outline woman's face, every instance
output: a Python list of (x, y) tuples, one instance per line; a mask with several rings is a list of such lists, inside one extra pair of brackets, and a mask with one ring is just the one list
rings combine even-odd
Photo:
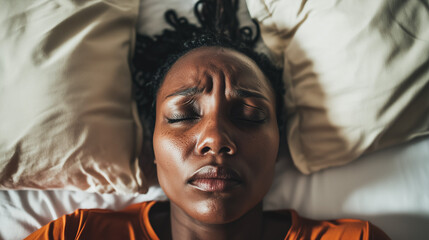
[(259, 68), (250, 58), (233, 50), (217, 47), (203, 47), (191, 51), (179, 59), (168, 72), (158, 93), (156, 103), (156, 120), (153, 141), (159, 183), (171, 202), (192, 218), (207, 223), (226, 223), (237, 219), (255, 207), (261, 201), (271, 185), (279, 143), (279, 137), (275, 106), (275, 98), (272, 88)]

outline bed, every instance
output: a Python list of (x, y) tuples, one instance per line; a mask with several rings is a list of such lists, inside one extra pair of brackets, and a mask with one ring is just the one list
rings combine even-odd
[[(425, 1), (332, 1), (248, 0), (240, 2), (239, 14), (242, 25), (252, 25), (251, 16), (259, 23), (262, 37), (258, 49), (268, 54), (276, 64), (283, 67), (286, 90), (285, 102), (288, 120), (272, 186), (264, 201), (264, 209), (293, 208), (302, 216), (318, 219), (356, 218), (369, 220), (386, 232), (392, 239), (426, 239), (429, 235), (429, 4)], [(146, 132), (134, 103), (129, 65), (132, 58), (135, 31), (155, 36), (166, 27), (162, 13), (171, 8), (195, 23), (192, 5), (197, 1), (111, 0), (71, 1), (67, 0), (29, 1), (3, 1), (0, 11), (0, 189), (0, 239), (21, 239), (50, 221), (79, 208), (98, 208), (121, 209), (132, 203), (166, 198), (161, 189), (150, 182), (151, 171)]]

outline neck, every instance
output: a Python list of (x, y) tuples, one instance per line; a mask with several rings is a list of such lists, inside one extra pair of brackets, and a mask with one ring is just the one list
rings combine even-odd
[(261, 239), (263, 232), (263, 218), (262, 203), (259, 204), (243, 216), (236, 220), (225, 224), (210, 224), (204, 223), (192, 218), (177, 206), (170, 202), (171, 206), (170, 218), (171, 224), (171, 234), (173, 240), (186, 239), (199, 239), (210, 240), (214, 239), (218, 240), (227, 239), (235, 240), (244, 239)]

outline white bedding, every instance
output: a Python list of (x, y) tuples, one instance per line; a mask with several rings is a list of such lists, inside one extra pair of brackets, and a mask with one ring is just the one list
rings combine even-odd
[(291, 161), (280, 161), (277, 170), (278, 174), (271, 190), (265, 201), (266, 208), (289, 208), (296, 209), (301, 215), (317, 219), (354, 218), (369, 220), (382, 229), (393, 239), (428, 239), (429, 233), (429, 136), (408, 143), (366, 155), (356, 161), (345, 166), (324, 170), (309, 176), (303, 175), (294, 167)]
[(144, 201), (166, 199), (160, 188), (155, 187), (149, 189), (148, 193), (134, 196), (132, 195), (123, 195), (91, 193), (80, 191), (56, 190), (48, 190), (44, 191), (40, 190), (10, 190), (0, 191), (0, 239), (21, 239), (25, 237), (50, 221), (72, 212), (76, 209), (81, 208), (121, 209), (131, 204)]
[[(265, 200), (264, 208), (269, 209), (294, 208), (303, 216), (322, 219), (343, 218), (359, 218), (369, 220), (381, 228), (393, 239), (426, 239), (429, 235), (429, 136), (412, 142), (368, 155), (346, 166), (326, 170), (309, 176), (301, 174), (287, 159), (280, 159), (276, 170), (277, 174), (273, 186)], [(78, 208), (96, 208), (121, 209), (132, 203), (156, 199), (166, 199), (159, 187), (152, 187), (147, 194), (135, 196), (125, 195), (101, 194), (60, 190), (52, 191), (0, 191), (0, 239), (21, 239), (48, 222), (74, 210)]]

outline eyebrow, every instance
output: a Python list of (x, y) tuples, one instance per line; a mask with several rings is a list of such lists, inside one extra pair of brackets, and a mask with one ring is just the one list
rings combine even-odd
[(268, 100), (268, 98), (261, 94), (257, 92), (250, 91), (242, 89), (237, 89), (232, 91), (235, 96), (243, 98), (259, 98), (263, 99)]
[[(250, 91), (242, 89), (234, 89), (233, 91), (232, 89), (232, 94), (237, 97), (244, 98), (257, 98), (264, 99), (268, 101), (268, 98), (261, 94), (257, 92)], [(199, 94), (203, 92), (205, 90), (202, 88), (198, 89), (197, 87), (194, 87), (190, 88), (182, 89), (178, 91), (168, 95), (164, 98), (168, 98), (174, 96), (194, 96)]]
[(174, 96), (193, 96), (203, 92), (203, 89), (198, 89), (197, 87), (194, 87), (190, 88), (182, 89), (167, 96), (164, 98), (168, 98)]

